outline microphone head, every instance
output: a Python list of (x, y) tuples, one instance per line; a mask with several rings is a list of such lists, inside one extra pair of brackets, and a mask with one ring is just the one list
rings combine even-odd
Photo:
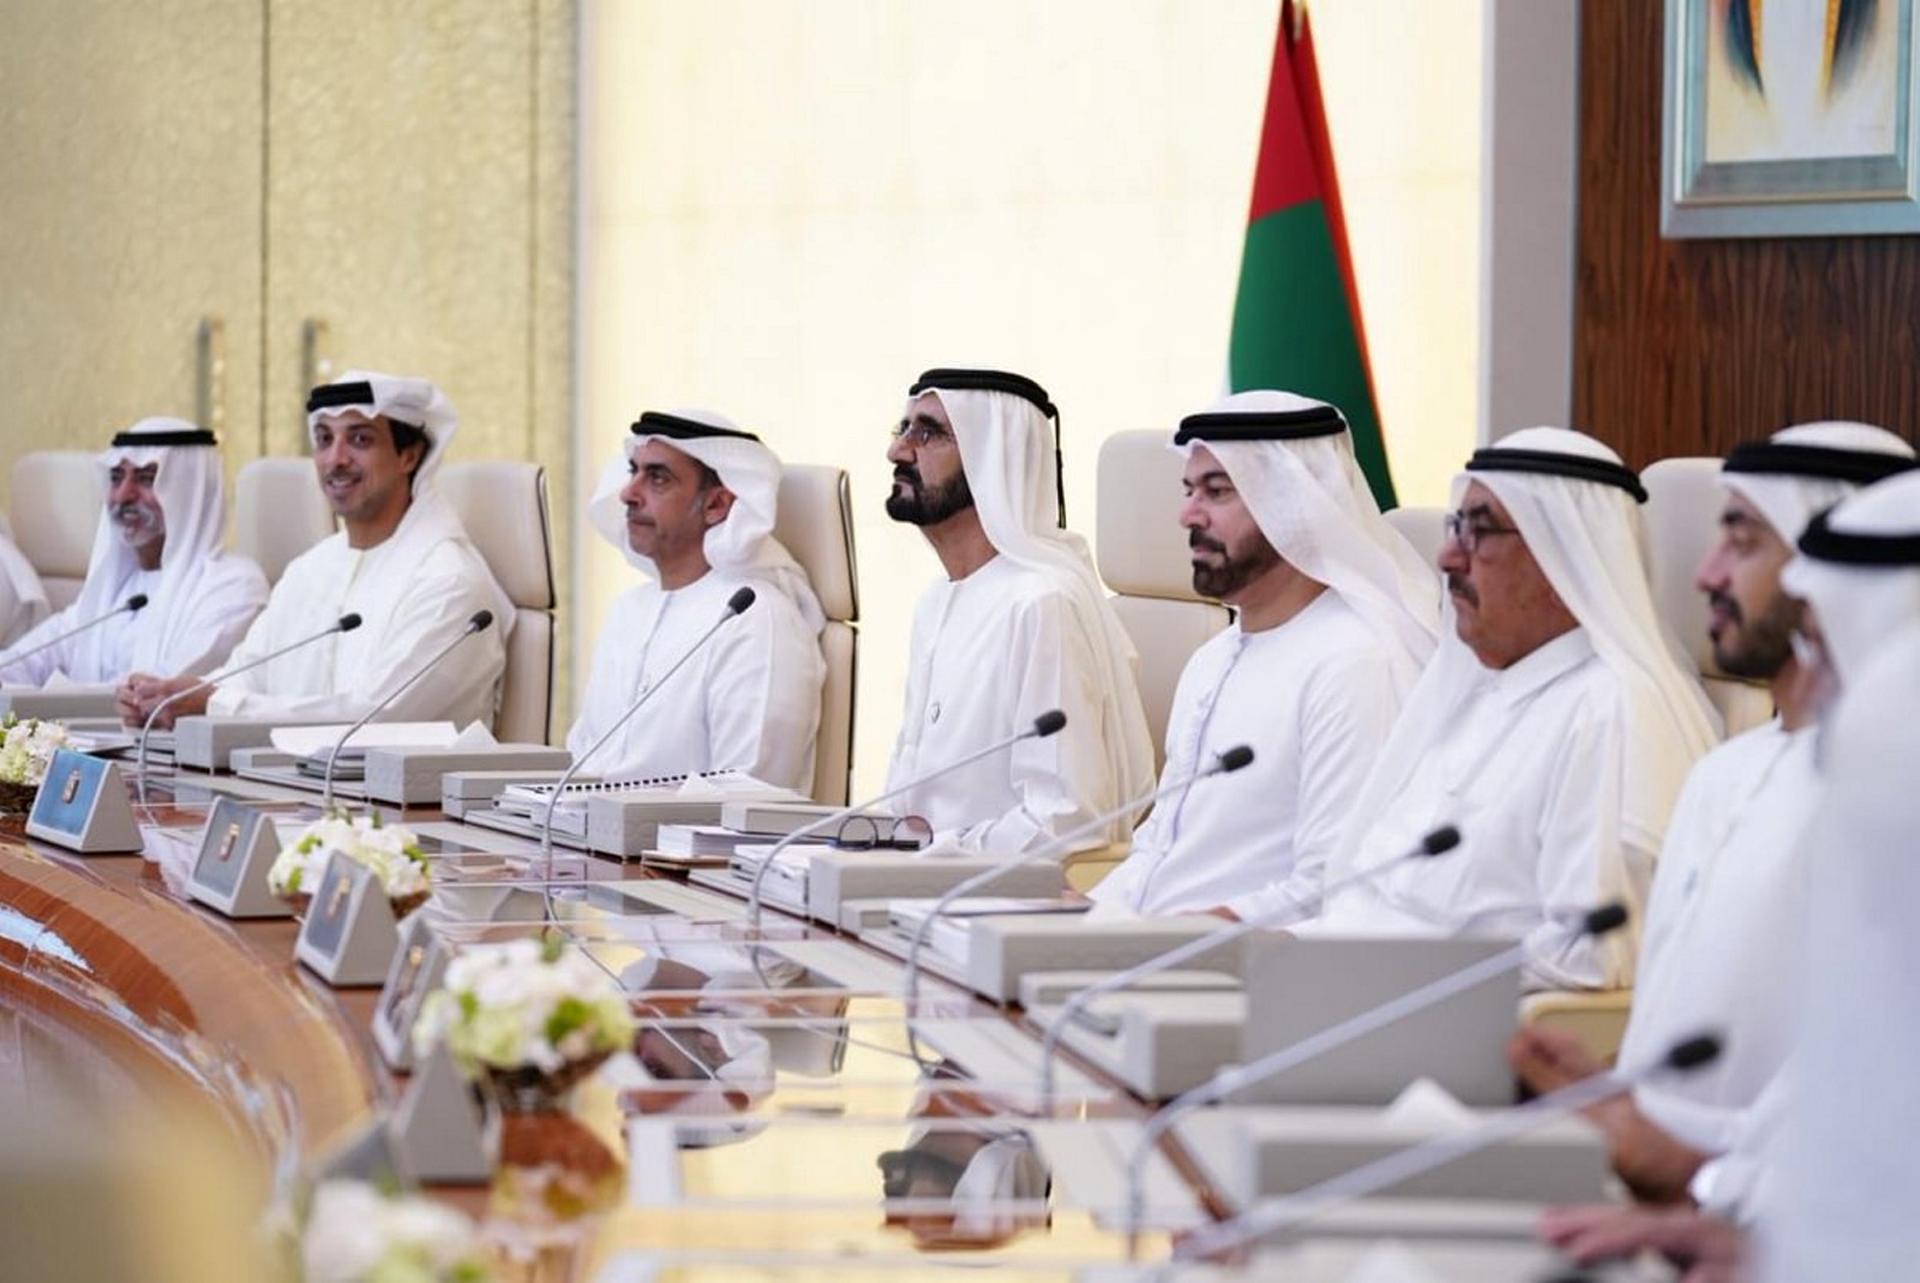
[(1596, 908), (1587, 913), (1582, 923), (1583, 932), (1596, 937), (1607, 934), (1625, 925), (1629, 916), (1626, 906), (1619, 901)]
[(358, 628), (362, 622), (361, 616), (357, 613), (349, 613), (340, 617), (336, 626), (337, 632), (350, 632)]
[(492, 625), (494, 617), (490, 610), (483, 609), (475, 613), (469, 620), (469, 632), (476, 632), (483, 631)]
[(1231, 747), (1217, 755), (1217, 771), (1221, 773), (1231, 773), (1243, 768), (1254, 760), (1254, 752), (1249, 745), (1243, 744)]
[(128, 611), (138, 611), (148, 604), (148, 597), (144, 594), (133, 594), (124, 605)]
[(1460, 844), (1461, 835), (1457, 827), (1449, 824), (1433, 830), (1422, 839), (1420, 850), (1423, 855), (1434, 856), (1451, 851)]
[(1064, 728), (1067, 723), (1066, 715), (1062, 710), (1052, 709), (1038, 716), (1033, 722), (1033, 733), (1040, 738), (1050, 737)]
[(737, 615), (746, 611), (756, 601), (756, 591), (750, 586), (742, 586), (733, 593), (727, 604), (727, 609), (730, 614)]
[(1690, 1071), (1711, 1063), (1719, 1057), (1723, 1049), (1722, 1038), (1715, 1034), (1705, 1033), (1681, 1041), (1668, 1050), (1663, 1061), (1669, 1068), (1680, 1071)]

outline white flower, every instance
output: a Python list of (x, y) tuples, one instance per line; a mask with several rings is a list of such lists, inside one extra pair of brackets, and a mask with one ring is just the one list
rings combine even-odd
[(464, 1215), (449, 1207), (418, 1196), (384, 1196), (371, 1185), (360, 1181), (332, 1180), (321, 1183), (315, 1191), (302, 1244), (304, 1283), (362, 1283), (379, 1278), (401, 1277), (438, 1280), (484, 1278), (485, 1271), (477, 1252), (474, 1226)]
[(576, 948), (547, 949), (539, 940), (518, 939), (466, 947), (449, 962), (442, 987), (427, 997), (412, 1036), (422, 1056), (444, 1041), (458, 1064), (472, 1077), (484, 1067), (507, 1069), (528, 1065), (550, 1074), (567, 1064), (627, 1046), (633, 1035), (633, 1018), (619, 984)]
[(372, 816), (349, 817), (343, 812), (332, 813), (310, 823), (278, 852), (269, 872), (269, 888), (275, 895), (312, 894), (331, 857), (336, 853), (370, 868), (389, 899), (403, 899), (430, 890), (429, 866), (418, 848), (418, 837), (404, 825), (376, 824)]
[(58, 723), (36, 719), (13, 721), (6, 726), (4, 740), (0, 745), (0, 781), (18, 784), (37, 785), (43, 782), (56, 751), (68, 742), (66, 728)]

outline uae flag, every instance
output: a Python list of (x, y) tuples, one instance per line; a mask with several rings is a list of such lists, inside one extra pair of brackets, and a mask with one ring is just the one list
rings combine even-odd
[(1357, 458), (1382, 509), (1394, 507), (1395, 499), (1374, 397), (1361, 317), (1305, 4), (1283, 0), (1231, 332), (1228, 380), (1233, 391), (1263, 388), (1282, 389), (1328, 401), (1343, 411), (1350, 425)]

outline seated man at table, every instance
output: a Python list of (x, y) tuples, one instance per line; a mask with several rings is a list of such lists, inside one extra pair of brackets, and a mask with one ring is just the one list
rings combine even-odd
[[(593, 526), (649, 579), (617, 597), (600, 636), (578, 719), (567, 736), (567, 747), (577, 758), (603, 737), (637, 700), (667, 682), (591, 762), (599, 775), (634, 780), (732, 769), (805, 794), (811, 789), (825, 665), (818, 640), (826, 618), (803, 570), (773, 535), (781, 462), (757, 437), (705, 411), (646, 412), (633, 424), (620, 461), (607, 471), (588, 509)], [(756, 589), (753, 606), (701, 643), (743, 585)], [(684, 669), (666, 676), (697, 645), (702, 647)]]
[[(1611, 989), (1631, 985), (1641, 907), (1674, 801), (1687, 772), (1718, 738), (1718, 720), (1657, 615), (1643, 564), (1639, 479), (1601, 442), (1568, 430), (1534, 427), (1476, 452), (1454, 486), (1457, 504), (1439, 560), (1451, 602), (1437, 652), (1413, 691), (1354, 809), (1354, 822), (1327, 879), (1374, 873), (1328, 898), (1313, 930), (1344, 935), (1510, 934), (1527, 944), (1523, 981), (1530, 988)], [(1626, 904), (1630, 927), (1596, 939), (1573, 927), (1587, 911), (1612, 901)], [(1399, 859), (1442, 824), (1458, 827), (1460, 848), (1438, 859)]]
[[(1642, 1198), (1678, 1200), (1705, 1158), (1729, 1151), (1745, 1117), (1786, 1059), (1791, 1020), (1782, 996), (1790, 992), (1802, 966), (1803, 888), (1822, 858), (1801, 837), (1819, 794), (1813, 681), (1790, 645), (1806, 607), (1782, 588), (1781, 573), (1811, 517), (1872, 481), (1915, 468), (1914, 449), (1892, 433), (1859, 423), (1799, 425), (1733, 451), (1724, 463), (1721, 537), (1698, 570), (1697, 587), (1710, 599), (1713, 652), (1721, 671), (1767, 684), (1779, 716), (1716, 747), (1691, 772), (1677, 802), (1652, 887), (1631, 1013), (1618, 1057), (1623, 1069), (1642, 1069), (1683, 1038), (1712, 1027), (1724, 1034), (1726, 1049), (1711, 1066), (1609, 1100), (1588, 1112), (1609, 1137), (1617, 1171)], [(1567, 1032), (1530, 1025), (1515, 1036), (1509, 1051), (1516, 1072), (1535, 1091), (1551, 1090), (1604, 1068)]]
[(1181, 524), (1188, 534), (1195, 591), (1235, 607), (1236, 619), (1197, 650), (1182, 673), (1169, 716), (1163, 784), (1190, 777), (1227, 749), (1244, 743), (1255, 751), (1248, 768), (1165, 795), (1134, 836), (1129, 857), (1089, 893), (1096, 902), (1145, 914), (1203, 911), (1282, 924), (1316, 906), (1321, 878), (1401, 703), (1435, 646), (1439, 609), (1437, 576), (1379, 512), (1353, 454), (1346, 420), (1331, 405), (1276, 391), (1242, 392), (1182, 421), (1172, 447), (1186, 458)]
[[(215, 434), (178, 419), (148, 417), (117, 434), (97, 462), (105, 496), (85, 580), (75, 601), (0, 653), (0, 682), (41, 685), (58, 676), (78, 684), (116, 684), (134, 671), (202, 675), (224, 661), (269, 598), (265, 577), (251, 559), (221, 550), (225, 521), (222, 460)], [(146, 598), (143, 607), (124, 609), (135, 596)]]
[[(191, 714), (297, 721), (353, 721), (401, 686), (426, 660), (469, 631), (471, 618), (483, 609), (492, 612), (492, 625), (469, 637), (384, 712), (389, 719), (492, 723), (513, 611), (452, 508), (432, 483), (459, 424), (453, 408), (437, 387), (423, 379), (353, 371), (340, 381), (315, 388), (308, 400), (308, 422), (319, 483), (344, 528), (289, 563), (265, 608), (225, 666), (231, 670), (294, 647), (256, 668), (195, 690), (196, 678), (133, 673), (119, 689), (122, 718), (138, 725), (168, 696), (186, 692), (162, 712), (157, 726)], [(361, 626), (350, 632), (325, 632), (349, 612), (361, 616)]]
[[(1136, 678), (1137, 656), (1107, 597), (1083, 540), (1063, 529), (1055, 409), (1041, 385), (1018, 374), (978, 369), (935, 369), (914, 382), (887, 453), (894, 479), (886, 510), (891, 519), (920, 527), (945, 574), (925, 591), (915, 608), (903, 716), (887, 776), (897, 812), (930, 821), (938, 841), (972, 851), (1011, 852), (1043, 848), (1074, 832), (1077, 849), (1125, 839), (1134, 817), (1116, 816), (1100, 832), (1080, 833), (1091, 821), (1152, 788), (1153, 751)], [(989, 751), (1055, 709), (1067, 716), (1063, 731)], [(960, 770), (941, 770), (976, 753), (986, 754)]]

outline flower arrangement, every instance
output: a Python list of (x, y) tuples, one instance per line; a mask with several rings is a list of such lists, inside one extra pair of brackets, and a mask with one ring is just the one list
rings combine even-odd
[(424, 1197), (386, 1194), (367, 1182), (331, 1179), (316, 1187), (302, 1242), (301, 1256), (305, 1283), (484, 1283), (493, 1276), (477, 1247), (475, 1226), (457, 1210)]
[(303, 903), (313, 895), (331, 857), (336, 853), (370, 868), (400, 917), (425, 903), (431, 892), (429, 866), (416, 834), (402, 825), (383, 823), (377, 812), (351, 818), (343, 811), (334, 811), (309, 824), (278, 852), (268, 872), (269, 890), (276, 895)]
[(0, 741), (0, 806), (14, 810), (26, 810), (31, 806), (33, 795), (44, 780), (56, 751), (68, 742), (67, 730), (59, 723), (37, 719), (20, 719), (10, 712), (0, 727), (5, 736)]
[(620, 985), (581, 952), (556, 938), (543, 941), (528, 939), (469, 946), (449, 961), (441, 988), (427, 995), (413, 1033), (416, 1050), (422, 1057), (443, 1041), (462, 1073), (480, 1083), (506, 1110), (528, 1112), (554, 1109), (565, 1092), (584, 1079), (613, 1052), (631, 1045), (636, 1025)]

